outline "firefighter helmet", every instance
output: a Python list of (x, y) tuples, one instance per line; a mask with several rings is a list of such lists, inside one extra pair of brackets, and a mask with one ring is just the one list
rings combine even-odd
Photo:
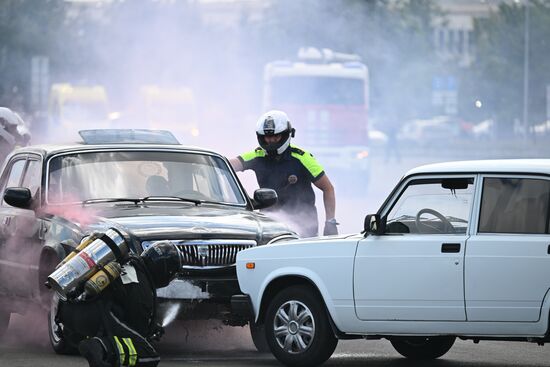
[[(272, 110), (263, 114), (258, 120), (256, 128), (256, 132), (259, 144), (265, 151), (268, 155), (280, 155), (289, 147), (291, 138), (295, 136), (295, 130), (291, 125), (286, 113), (278, 110)], [(265, 139), (266, 136), (280, 135), (282, 136), (281, 140), (276, 143), (268, 144)]]
[(161, 288), (167, 286), (181, 268), (182, 264), (180, 253), (175, 244), (170, 241), (160, 241), (155, 243), (144, 251), (141, 255), (148, 270), (151, 275), (155, 288)]

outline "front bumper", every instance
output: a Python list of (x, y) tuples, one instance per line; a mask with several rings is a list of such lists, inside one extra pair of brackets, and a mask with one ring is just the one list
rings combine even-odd
[(247, 320), (254, 320), (254, 312), (251, 300), (249, 294), (236, 294), (231, 297), (231, 311), (235, 316), (240, 317)]
[[(199, 280), (177, 279), (171, 282), (169, 286), (157, 290), (158, 304), (159, 308), (158, 313), (161, 319), (165, 319), (172, 309), (177, 305), (176, 318), (184, 320), (201, 320), (216, 319), (221, 320), (225, 325), (240, 326), (246, 325), (253, 316), (252, 306), (248, 298), (248, 307), (247, 305), (246, 298), (240, 303), (238, 295), (242, 295), (236, 279), (228, 280)], [(243, 304), (234, 308), (232, 299), (236, 299), (237, 304)]]
[(172, 281), (168, 286), (157, 290), (157, 297), (161, 299), (183, 301), (187, 300), (191, 301), (198, 300), (209, 300), (222, 303), (229, 303), (232, 295), (240, 293), (240, 290), (237, 279), (233, 277), (225, 278), (196, 279), (190, 278), (178, 278)]

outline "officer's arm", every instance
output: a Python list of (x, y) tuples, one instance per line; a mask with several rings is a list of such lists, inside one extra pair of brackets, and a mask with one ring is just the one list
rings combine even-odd
[(321, 177), (321, 178), (314, 182), (314, 185), (320, 189), (323, 193), (323, 199), (325, 210), (326, 220), (329, 220), (335, 218), (335, 191), (333, 186), (330, 180), (326, 174)]
[(229, 161), (235, 171), (243, 171), (244, 168), (242, 162), (237, 158), (233, 158), (229, 160)]

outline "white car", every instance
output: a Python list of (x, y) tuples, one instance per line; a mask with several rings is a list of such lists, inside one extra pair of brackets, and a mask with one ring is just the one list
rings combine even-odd
[(258, 325), (263, 325), (268, 344), (273, 354), (288, 366), (307, 366), (321, 364), (331, 356), (339, 339), (360, 338), (389, 340), (400, 354), (411, 359), (433, 359), (444, 355), (452, 346), (456, 337), (476, 341), (484, 339), (526, 341), (542, 344), (549, 341), (550, 283), (550, 159), (453, 162), (429, 165), (410, 170), (402, 179), (376, 214), (366, 216), (364, 230), (357, 234), (280, 242), (239, 252), (236, 267), (242, 295), (233, 296), (232, 305), (237, 312), (249, 312)]

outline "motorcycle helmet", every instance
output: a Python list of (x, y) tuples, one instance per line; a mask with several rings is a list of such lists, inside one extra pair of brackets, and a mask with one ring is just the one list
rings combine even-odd
[[(295, 134), (295, 130), (291, 125), (286, 113), (278, 110), (271, 110), (262, 115), (257, 122), (256, 131), (258, 141), (262, 149), (270, 156), (282, 154), (290, 145), (290, 140)], [(270, 136), (277, 135), (281, 133), (282, 139), (278, 142), (269, 144), (265, 141), (265, 137)]]
[(160, 241), (155, 243), (144, 251), (141, 255), (148, 270), (151, 275), (155, 288), (161, 288), (167, 286), (175, 276), (177, 272), (181, 270), (182, 262), (180, 253), (175, 244), (170, 241)]

